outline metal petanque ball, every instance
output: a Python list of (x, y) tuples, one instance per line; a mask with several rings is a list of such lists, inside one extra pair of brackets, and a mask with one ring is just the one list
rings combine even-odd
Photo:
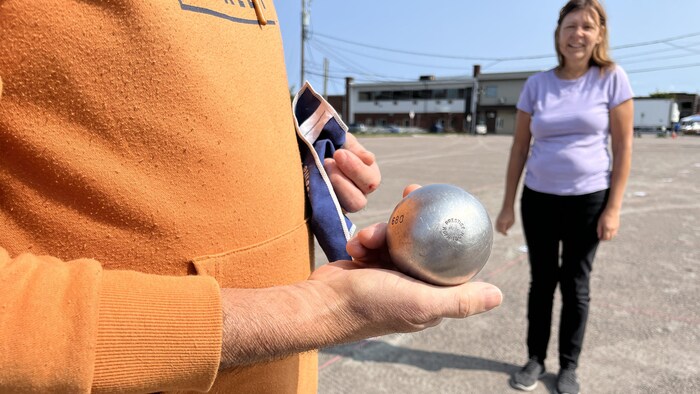
[(397, 204), (389, 220), (387, 230), (387, 242), (390, 255), (398, 269), (409, 276), (437, 285), (455, 285), (465, 283), (473, 277), (483, 268), (491, 253), (493, 238), (493, 230), (490, 218), (484, 207), (475, 197), (458, 187), (446, 184), (435, 184), (422, 187), (412, 192)]

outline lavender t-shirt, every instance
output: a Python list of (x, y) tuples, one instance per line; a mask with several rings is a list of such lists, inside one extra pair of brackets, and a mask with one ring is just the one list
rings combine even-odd
[(627, 75), (621, 67), (616, 66), (610, 71), (600, 74), (600, 68), (593, 66), (582, 76), (574, 80), (562, 80), (556, 76), (553, 69), (538, 73), (527, 79), (516, 108), (531, 115), (530, 130), (534, 140), (526, 167), (525, 185), (532, 190), (557, 195), (581, 195), (603, 190), (609, 188), (611, 159), (608, 149), (609, 123), (609, 111), (634, 96)]

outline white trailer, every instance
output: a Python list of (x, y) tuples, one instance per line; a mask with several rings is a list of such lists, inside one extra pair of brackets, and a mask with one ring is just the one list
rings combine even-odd
[(677, 103), (672, 99), (642, 98), (634, 98), (634, 127), (635, 131), (662, 131), (671, 130), (675, 124), (679, 122), (680, 112)]

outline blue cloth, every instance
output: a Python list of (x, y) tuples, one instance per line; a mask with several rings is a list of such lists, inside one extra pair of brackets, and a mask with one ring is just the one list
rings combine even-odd
[(315, 92), (309, 83), (306, 81), (293, 100), (293, 108), (296, 132), (298, 137), (307, 194), (311, 207), (311, 229), (329, 261), (344, 260), (352, 260), (346, 251), (347, 240), (354, 234), (355, 225), (345, 216), (323, 165), (324, 158), (331, 158), (336, 149), (340, 149), (345, 142), (347, 127), (342, 121), (337, 113), (323, 97)]

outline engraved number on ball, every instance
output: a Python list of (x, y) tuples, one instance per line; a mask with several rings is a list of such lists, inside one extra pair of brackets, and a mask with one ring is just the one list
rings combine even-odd
[(403, 223), (404, 217), (404, 215), (399, 215), (391, 218), (391, 224), (393, 225)]

